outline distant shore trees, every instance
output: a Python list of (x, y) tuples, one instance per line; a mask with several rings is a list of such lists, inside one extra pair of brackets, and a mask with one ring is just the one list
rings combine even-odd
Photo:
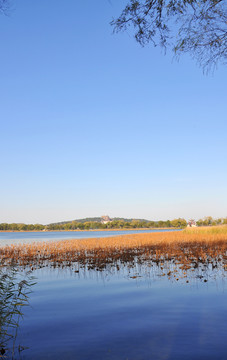
[(37, 224), (32, 224), (14, 223), (9, 224), (7, 223), (1, 223), (0, 226), (0, 230), (3, 231), (41, 231), (45, 229), (46, 227), (45, 225)]
[[(188, 224), (186, 220), (182, 218), (170, 220), (165, 221), (159, 220), (160, 221), (155, 221), (125, 220), (114, 220), (104, 224), (98, 221), (87, 221), (83, 222), (75, 221), (60, 223), (48, 224), (50, 225), (34, 224), (12, 223), (11, 224), (5, 223), (0, 223), (0, 231), (66, 231), (81, 230), (85, 230), (126, 229), (139, 229), (148, 228), (152, 229), (159, 228), (185, 228)], [(203, 218), (195, 222), (197, 226), (206, 226), (227, 225), (227, 218), (222, 218), (214, 219), (210, 216)]]
[(208, 216), (203, 219), (199, 219), (196, 223), (197, 226), (210, 226), (223, 225), (227, 225), (227, 218), (220, 218), (214, 219), (210, 216)]

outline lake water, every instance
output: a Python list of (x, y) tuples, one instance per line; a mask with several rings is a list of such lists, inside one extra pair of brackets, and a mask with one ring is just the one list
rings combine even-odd
[(58, 241), (68, 239), (75, 239), (92, 238), (109, 237), (113, 236), (129, 234), (138, 233), (161, 232), (168, 231), (178, 231), (180, 230), (153, 229), (151, 230), (126, 230), (104, 231), (74, 231), (76, 232), (68, 231), (61, 231), (39, 232), (0, 232), (0, 246), (15, 244), (19, 244), (19, 243), (23, 244), (35, 242)]
[[(39, 269), (39, 263), (33, 266), (32, 274), (35, 278), (36, 284), (31, 287), (29, 297), (29, 306), (22, 307), (23, 317), (19, 322), (19, 326), (12, 340), (7, 341), (3, 348), (8, 350), (5, 359), (28, 360), (145, 360), (227, 360), (227, 287), (226, 278), (227, 272), (222, 260), (215, 265), (202, 263), (185, 272), (180, 263), (171, 259), (164, 263), (160, 262), (142, 261), (136, 254), (133, 259), (108, 264), (103, 269), (75, 263), (61, 265), (45, 263)], [(0, 233), (1, 243), (20, 242), (47, 241), (62, 239), (111, 236), (128, 233), (135, 233), (135, 231), (115, 231), (111, 232), (85, 231), (81, 232), (16, 233)], [(26, 279), (25, 270), (19, 268), (21, 279)], [(13, 268), (7, 267), (0, 270), (5, 271), (10, 274)], [(11, 352), (14, 347), (15, 351), (13, 358)], [(0, 306), (4, 305), (0, 298)], [(0, 325), (2, 319), (0, 310)], [(138, 232), (149, 232), (146, 230)]]
[[(36, 270), (32, 273), (36, 278), (37, 284), (33, 286), (30, 296), (30, 306), (23, 309), (24, 315), (16, 338), (15, 359), (34, 360), (46, 359), (55, 360), (71, 359), (86, 360), (162, 360), (166, 359), (171, 360), (227, 360), (227, 291), (225, 279), (222, 273), (216, 272), (216, 277), (210, 272), (207, 282), (202, 281), (196, 276), (188, 277), (189, 283), (184, 277), (178, 281), (162, 276), (159, 268), (148, 269), (136, 266), (132, 269), (122, 266), (118, 271), (113, 269), (98, 272), (94, 270), (82, 270), (78, 273), (71, 269), (55, 269), (45, 268)], [(18, 349), (19, 345), (22, 350), (19, 354)]]

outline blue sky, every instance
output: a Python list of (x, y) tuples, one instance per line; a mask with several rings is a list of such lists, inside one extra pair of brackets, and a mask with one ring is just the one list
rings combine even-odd
[(113, 35), (109, 22), (121, 12), (124, 2), (119, 0), (81, 1), (35, 1), (21, 0), (13, 2), (13, 9), (8, 17), (0, 16), (0, 75), (1, 175), (0, 179), (1, 193), (0, 222), (46, 223), (92, 216), (104, 215), (154, 219), (172, 219), (177, 217), (200, 218), (206, 216), (227, 217), (227, 142), (226, 91), (227, 75), (226, 68), (220, 65), (215, 72), (205, 75), (192, 59), (183, 55), (178, 63), (169, 51), (165, 57), (159, 48), (147, 47), (141, 48), (129, 33)]

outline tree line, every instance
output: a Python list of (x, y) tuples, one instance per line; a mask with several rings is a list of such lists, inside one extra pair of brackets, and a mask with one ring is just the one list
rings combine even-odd
[(0, 231), (46, 231), (61, 230), (65, 231), (74, 230), (93, 230), (98, 229), (102, 230), (109, 229), (121, 229), (154, 228), (183, 228), (187, 226), (187, 220), (180, 218), (178, 219), (163, 221), (145, 221), (133, 220), (129, 221), (119, 220), (114, 220), (105, 224), (98, 222), (94, 221), (82, 222), (74, 221), (63, 223), (45, 225), (39, 224), (27, 224), (19, 223), (21, 224), (13, 223), (10, 224), (6, 223), (0, 223)]
[[(132, 220), (128, 221), (124, 220), (114, 220), (109, 222), (105, 224), (96, 221), (92, 221), (82, 222), (74, 221), (63, 223), (47, 224), (49, 225), (35, 224), (11, 223), (12, 224), (4, 223), (0, 223), (0, 231), (59, 231), (82, 230), (94, 230), (98, 229), (102, 230), (109, 229), (125, 229), (162, 228), (185, 228), (188, 224), (186, 220), (182, 218), (170, 220), (164, 221), (161, 220), (157, 221), (146, 221)], [(209, 216), (195, 222), (197, 226), (208, 226), (227, 225), (227, 218), (219, 218), (215, 219)]]
[(196, 223), (197, 226), (212, 226), (223, 225), (227, 225), (227, 218), (219, 218), (215, 219), (210, 216), (208, 216), (203, 219), (199, 219)]
[(165, 221), (159, 220), (161, 221), (145, 221), (133, 220), (129, 221), (119, 220), (114, 220), (109, 222), (105, 224), (98, 222), (86, 222), (82, 223), (74, 221), (68, 223), (62, 224), (52, 224), (48, 225), (48, 230), (74, 230), (79, 229), (79, 230), (102, 229), (125, 229), (148, 228), (159, 228), (184, 227), (188, 224), (185, 219), (175, 219), (171, 221), (169, 220)]
[(45, 230), (47, 226), (40, 224), (32, 224), (14, 223), (9, 224), (7, 223), (0, 223), (0, 230), (3, 231), (40, 231)]

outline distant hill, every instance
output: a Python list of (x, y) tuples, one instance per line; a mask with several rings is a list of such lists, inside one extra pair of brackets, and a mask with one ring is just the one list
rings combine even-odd
[[(50, 225), (59, 225), (73, 222), (73, 221), (81, 223), (90, 222), (96, 222), (101, 223), (102, 218), (100, 217), (90, 217), (92, 218), (87, 218), (71, 220), (67, 221), (58, 222), (49, 224)], [(143, 219), (137, 219), (129, 218), (131, 219), (116, 217), (110, 219), (112, 220), (130, 222), (134, 220), (137, 221), (145, 222), (149, 222), (149, 220)]]

